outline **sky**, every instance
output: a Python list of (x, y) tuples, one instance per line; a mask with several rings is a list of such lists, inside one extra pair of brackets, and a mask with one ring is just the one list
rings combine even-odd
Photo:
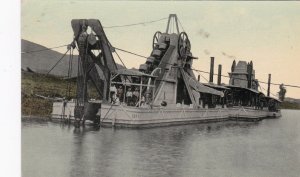
[[(217, 72), (217, 65), (222, 63), (222, 74), (227, 75), (234, 59), (238, 60), (253, 61), (257, 80), (268, 81), (268, 74), (272, 74), (272, 82), (296, 85), (300, 85), (300, 13), (300, 2), (248, 2), (192, 1), (111, 1), (55, 0), (21, 0), (21, 38), (49, 47), (53, 47), (70, 43), (73, 38), (73, 32), (70, 24), (72, 19), (98, 18), (104, 27), (129, 24), (155, 20), (168, 17), (169, 14), (176, 13), (191, 42), (193, 56), (200, 58), (194, 61), (193, 67), (200, 70), (209, 71), (210, 57), (215, 57), (215, 72)], [(151, 53), (153, 36), (156, 31), (166, 32), (167, 19), (156, 22), (137, 26), (118, 28), (105, 28), (104, 30), (109, 40), (113, 46), (134, 52), (148, 57)], [(144, 63), (145, 59), (124, 53), (118, 52), (128, 69), (132, 67), (138, 68), (140, 64)], [(300, 98), (300, 89), (287, 87), (287, 97)], [(279, 86), (271, 86), (271, 92), (275, 95), (279, 90)], [(263, 93), (266, 93), (267, 85), (261, 84)], [(64, 54), (66, 48), (54, 49)], [(227, 78), (222, 78), (222, 82), (228, 83)], [(208, 80), (208, 74), (201, 74)], [(202, 77), (200, 81), (207, 82)], [(121, 63), (116, 57), (116, 62)]]

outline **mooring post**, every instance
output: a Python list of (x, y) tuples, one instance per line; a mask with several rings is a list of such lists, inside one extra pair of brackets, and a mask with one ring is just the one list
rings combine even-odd
[(214, 69), (214, 57), (211, 57), (211, 61), (210, 70), (210, 75), (209, 82), (212, 83), (213, 83)]
[(270, 94), (270, 90), (271, 78), (271, 74), (268, 74), (268, 84), (267, 95), (269, 98)]
[(220, 63), (218, 66), (218, 77), (217, 84), (220, 85), (221, 85), (221, 76), (222, 70), (222, 66)]

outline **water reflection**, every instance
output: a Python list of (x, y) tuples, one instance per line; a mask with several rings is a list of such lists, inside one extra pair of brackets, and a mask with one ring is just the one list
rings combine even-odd
[[(83, 176), (87, 174), (91, 177), (101, 173), (104, 176), (124, 176), (124, 170), (126, 170), (126, 176), (145, 176), (143, 172), (147, 171), (148, 176), (179, 176), (184, 175), (181, 168), (184, 164), (189, 153), (190, 148), (186, 146), (196, 137), (202, 136), (206, 137), (215, 136), (219, 136), (225, 129), (234, 129), (234, 127), (245, 127), (248, 131), (241, 131), (242, 134), (248, 133), (250, 128), (258, 125), (258, 123), (246, 123), (228, 122), (226, 123), (218, 123), (191, 125), (172, 127), (156, 128), (140, 130), (129, 130), (105, 128), (98, 130), (93, 127), (89, 127), (73, 128), (73, 132), (75, 140), (74, 144), (71, 148), (72, 156), (70, 163), (72, 167), (70, 171), (71, 176)], [(90, 168), (83, 168), (85, 167), (92, 167)]]
[(190, 125), (144, 129), (127, 129), (97, 128), (90, 126), (76, 128), (72, 125), (47, 122), (22, 122), (22, 175), (26, 177), (45, 176), (70, 176), (74, 177), (85, 176), (286, 176), (284, 175), (295, 176), (300, 172), (298, 168), (300, 153), (294, 149), (300, 149), (299, 132), (287, 128), (300, 129), (300, 120), (292, 117), (258, 122), (226, 122)]

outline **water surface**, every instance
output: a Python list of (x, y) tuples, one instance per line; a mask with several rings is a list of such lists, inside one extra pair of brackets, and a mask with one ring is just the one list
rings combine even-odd
[(140, 130), (132, 129), (122, 129), (102, 128), (98, 130), (88, 126), (79, 129), (63, 124), (50, 122), (22, 121), (22, 177), (81, 177), (110, 176), (114, 177), (155, 176), (268, 176), (300, 176), (300, 111), (282, 110), (282, 118), (264, 120), (256, 123), (244, 122), (228, 122), (201, 124), (145, 129)]

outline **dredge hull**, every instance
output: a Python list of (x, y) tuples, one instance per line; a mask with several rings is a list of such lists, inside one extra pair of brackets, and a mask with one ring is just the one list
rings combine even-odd
[[(190, 108), (186, 107), (186, 108), (177, 107), (173, 108), (160, 107), (148, 108), (136, 107), (120, 105), (116, 105), (106, 104), (102, 103), (101, 107), (96, 115), (100, 116), (101, 125), (103, 126), (130, 127), (138, 128), (149, 127), (153, 127), (190, 124), (198, 123), (215, 122), (226, 121), (230, 120), (237, 121), (257, 121), (261, 120), (265, 118), (277, 118), (281, 116), (281, 112), (271, 112), (266, 109), (260, 110), (249, 107), (242, 107), (220, 108), (205, 109), (201, 108), (200, 109)], [(74, 120), (74, 114), (75, 102), (68, 102), (64, 104), (63, 102), (55, 102), (53, 105), (53, 111), (51, 115), (53, 119), (65, 119)]]
[(147, 108), (139, 108), (116, 105), (103, 105), (99, 113), (101, 118), (101, 124), (104, 126), (129, 127), (152, 127), (163, 126), (178, 125), (211, 122), (215, 122), (231, 120), (258, 121), (269, 116), (270, 112), (266, 110), (257, 110), (250, 108), (246, 108), (242, 107), (238, 108), (223, 108), (205, 109), (183, 108), (166, 108), (160, 107), (151, 109)]

